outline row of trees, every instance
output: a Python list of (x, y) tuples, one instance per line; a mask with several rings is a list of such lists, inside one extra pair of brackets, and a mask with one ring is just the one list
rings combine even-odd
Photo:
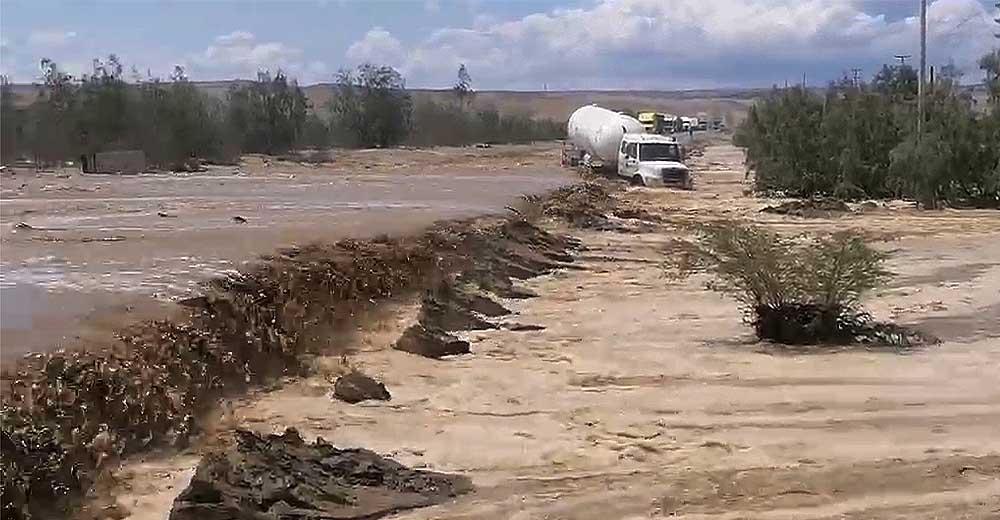
[(927, 207), (936, 207), (942, 203), (996, 205), (1000, 199), (1000, 101), (995, 94), (997, 85), (987, 85), (993, 93), (983, 108), (966, 89), (959, 86), (953, 68), (925, 94), (925, 119), (922, 136), (916, 134), (917, 73), (910, 66), (885, 67), (867, 84), (856, 84), (845, 78), (819, 94), (800, 88), (777, 90), (753, 107), (735, 136), (736, 143), (746, 148), (748, 165), (755, 171), (756, 191), (799, 197), (831, 196), (846, 199), (903, 197), (916, 200)]
[(289, 149), (302, 141), (307, 121), (307, 104), (302, 90), (279, 71), (275, 76), (262, 72), (255, 81), (231, 88), (225, 101), (209, 96), (188, 80), (182, 68), (177, 66), (168, 83), (155, 78), (127, 83), (123, 76), (123, 66), (114, 54), (104, 60), (94, 60), (93, 74), (76, 79), (61, 70), (55, 62), (46, 59), (41, 62), (43, 83), (34, 102), (23, 108), (16, 107), (11, 86), (5, 81), (2, 87), (3, 126), (3, 162), (7, 163), (23, 155), (44, 163), (54, 163), (107, 150), (124, 149), (142, 149), (152, 164), (164, 167), (179, 167), (193, 157), (221, 161), (231, 161), (241, 152), (275, 153)]
[(472, 109), (471, 77), (463, 64), (452, 100), (438, 103), (428, 101), (415, 105), (401, 75), (390, 67), (367, 64), (338, 73), (329, 106), (311, 107), (302, 89), (279, 70), (276, 74), (260, 73), (256, 80), (232, 85), (224, 99), (211, 96), (189, 81), (183, 69), (178, 66), (167, 82), (153, 78), (141, 79), (134, 68), (130, 82), (123, 79), (123, 65), (114, 54), (103, 60), (95, 60), (93, 74), (76, 79), (61, 70), (55, 62), (45, 59), (41, 63), (43, 81), (36, 100), (26, 107), (16, 106), (12, 86), (5, 81), (0, 88), (2, 111), (2, 161), (6, 164), (25, 156), (43, 163), (55, 163), (106, 150), (143, 149), (151, 164), (173, 169), (195, 158), (224, 162), (235, 160), (241, 153), (281, 154), (297, 148), (325, 148), (330, 146), (381, 147), (403, 144), (426, 145), (458, 145), (481, 141), (510, 142), (555, 138), (563, 135), (563, 124), (551, 121), (537, 121), (525, 115), (505, 115), (492, 108)]

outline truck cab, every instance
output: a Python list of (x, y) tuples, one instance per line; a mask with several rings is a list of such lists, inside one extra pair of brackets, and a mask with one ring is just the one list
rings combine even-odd
[(673, 137), (645, 133), (643, 134), (625, 134), (618, 151), (617, 172), (619, 176), (628, 179), (633, 185), (644, 186), (673, 186), (691, 190), (693, 184), (689, 169), (683, 162), (681, 147)]

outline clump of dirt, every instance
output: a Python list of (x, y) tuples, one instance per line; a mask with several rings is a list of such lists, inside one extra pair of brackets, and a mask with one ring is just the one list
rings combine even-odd
[(548, 216), (559, 218), (566, 221), (575, 227), (584, 228), (590, 228), (599, 227), (608, 223), (606, 214), (614, 204), (614, 200), (609, 193), (607, 183), (596, 181), (587, 181), (559, 189), (554, 196), (543, 204), (543, 213)]
[(170, 514), (170, 520), (211, 520), (252, 519), (256, 520), (300, 518), (374, 519), (405, 510), (437, 504), (472, 490), (471, 482), (464, 476), (414, 470), (366, 449), (339, 449), (318, 438), (314, 444), (305, 443), (295, 430), (289, 429), (283, 434), (264, 437), (245, 430), (236, 431), (236, 444), (223, 452), (209, 455), (202, 459), (190, 484), (176, 499)]
[(794, 200), (774, 206), (769, 206), (762, 209), (761, 212), (766, 213), (789, 215), (807, 218), (827, 218), (852, 212), (850, 208), (844, 201), (836, 199), (825, 198), (818, 199)]
[(365, 374), (356, 370), (338, 378), (334, 385), (334, 391), (333, 396), (342, 401), (353, 404), (367, 400), (381, 400), (386, 401), (391, 400), (391, 395), (384, 384)]
[(455, 298), (451, 298), (429, 291), (423, 299), (418, 320), (426, 326), (448, 330), (479, 330), (496, 329), (496, 325), (486, 320), (474, 311)]
[(423, 324), (418, 323), (408, 327), (392, 347), (398, 350), (435, 359), (447, 356), (465, 354), (471, 352), (469, 342), (460, 339), (442, 330), (434, 328), (429, 328)]

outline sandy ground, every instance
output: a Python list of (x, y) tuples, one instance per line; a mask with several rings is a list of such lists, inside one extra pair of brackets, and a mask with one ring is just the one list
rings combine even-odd
[[(526, 283), (542, 297), (507, 304), (519, 313), (515, 320), (547, 327), (535, 332), (490, 331), (470, 333), (473, 354), (440, 361), (424, 359), (387, 348), (416, 312), (407, 302), (357, 345), (349, 363), (384, 380), (394, 398), (389, 403), (346, 404), (330, 400), (330, 376), (339, 369), (337, 360), (328, 360), (327, 372), (236, 403), (220, 419), (221, 430), (240, 424), (268, 432), (295, 425), (308, 439), (319, 435), (341, 446), (364, 446), (411, 465), (470, 475), (479, 490), (446, 505), (403, 513), (396, 518), (643, 518), (669, 516), (692, 519), (983, 519), (1000, 517), (1000, 247), (1000, 213), (971, 211), (922, 212), (899, 206), (836, 219), (803, 220), (757, 213), (764, 203), (743, 196), (742, 154), (730, 146), (714, 146), (693, 163), (698, 173), (698, 191), (632, 189), (625, 195), (678, 222), (725, 216), (763, 222), (785, 230), (862, 228), (897, 252), (892, 265), (899, 278), (867, 303), (875, 315), (920, 327), (943, 338), (942, 344), (907, 354), (858, 350), (795, 355), (755, 342), (734, 301), (704, 289), (704, 278), (677, 280), (664, 276), (662, 247), (678, 228), (643, 235), (576, 231), (589, 249), (578, 260), (587, 270), (559, 272)], [(127, 465), (121, 502), (138, 519), (165, 518), (173, 498), (192, 474), (196, 453)]]
[[(207, 172), (128, 176), (84, 175), (68, 170), (46, 173), (22, 171), (5, 172), (0, 187), (0, 310), (2, 358), (7, 361), (29, 350), (41, 350), (105, 340), (108, 331), (127, 322), (169, 313), (172, 300), (193, 295), (205, 280), (241, 266), (276, 248), (315, 241), (416, 231), (437, 220), (497, 211), (523, 193), (541, 193), (571, 179), (552, 159), (557, 144), (426, 149), (363, 150), (339, 152), (332, 163), (318, 167), (246, 156), (238, 167), (210, 167)], [(22, 221), (35, 229), (18, 228)]]

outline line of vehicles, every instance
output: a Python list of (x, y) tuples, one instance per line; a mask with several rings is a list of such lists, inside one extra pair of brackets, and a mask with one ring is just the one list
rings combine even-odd
[(567, 131), (568, 143), (563, 152), (563, 163), (572, 166), (580, 165), (601, 171), (612, 172), (638, 186), (672, 186), (687, 189), (693, 189), (693, 181), (689, 168), (683, 163), (683, 150), (675, 137), (648, 131), (647, 127), (637, 118), (593, 105), (587, 105), (576, 110), (569, 119)]
[(695, 117), (675, 115), (649, 111), (637, 113), (637, 118), (643, 126), (646, 132), (664, 135), (681, 132), (713, 130), (720, 131), (725, 128), (725, 121), (720, 117), (711, 117), (705, 113), (700, 113)]

